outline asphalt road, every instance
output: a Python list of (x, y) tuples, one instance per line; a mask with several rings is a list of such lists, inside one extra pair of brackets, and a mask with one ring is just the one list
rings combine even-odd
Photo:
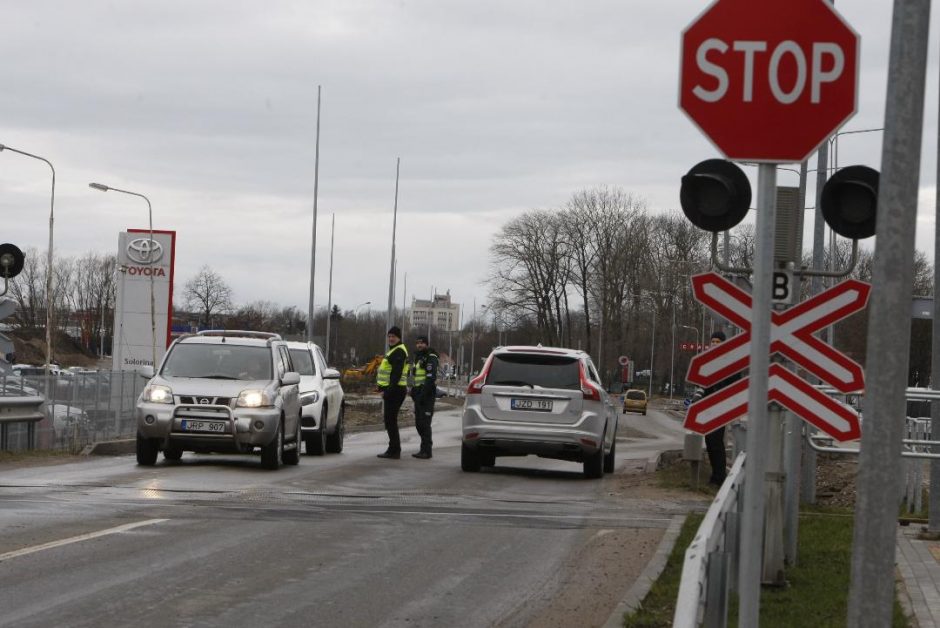
[(584, 480), (579, 464), (528, 458), (499, 459), (496, 467), (477, 474), (462, 473), (459, 466), (458, 409), (443, 410), (434, 418), (435, 450), (430, 462), (411, 458), (418, 445), (413, 428), (403, 429), (404, 456), (399, 462), (376, 459), (385, 444), (384, 432), (349, 434), (343, 454), (302, 458), (300, 465), (270, 472), (260, 469), (257, 457), (186, 454), (181, 462), (140, 468), (131, 456), (99, 458), (72, 464), (0, 469), (0, 626), (443, 626), (592, 625), (606, 617), (642, 567), (671, 518), (689, 505), (631, 492), (630, 482), (660, 450), (681, 448), (682, 431), (677, 421), (652, 410), (648, 416), (622, 415), (622, 434), (638, 435), (624, 425), (644, 430), (651, 438), (618, 438), (617, 473), (600, 480)]

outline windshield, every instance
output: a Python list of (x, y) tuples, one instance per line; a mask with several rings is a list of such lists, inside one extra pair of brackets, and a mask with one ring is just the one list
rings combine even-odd
[(294, 370), (302, 376), (308, 376), (317, 375), (311, 353), (308, 349), (291, 349), (289, 350), (294, 366)]
[(177, 344), (170, 353), (161, 371), (162, 375), (166, 377), (206, 378), (243, 380), (272, 380), (272, 354), (269, 348), (262, 346), (248, 346), (213, 344), (197, 344)]
[(492, 385), (507, 385), (580, 390), (580, 372), (578, 359), (572, 357), (540, 354), (502, 354), (494, 356), (486, 383)]
[(626, 394), (627, 399), (634, 400), (645, 400), (646, 396), (642, 391), (628, 391)]

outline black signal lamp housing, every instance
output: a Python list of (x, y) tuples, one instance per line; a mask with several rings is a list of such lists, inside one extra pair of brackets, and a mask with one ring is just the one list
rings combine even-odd
[(716, 232), (729, 230), (741, 222), (747, 214), (751, 201), (751, 187), (747, 177), (741, 168), (729, 161), (720, 159), (709, 159), (696, 164), (681, 180), (680, 201), (684, 214), (697, 227), (707, 231)]
[(839, 235), (853, 240), (864, 239), (875, 235), (879, 178), (879, 172), (867, 166), (855, 165), (838, 170), (825, 184), (820, 199), (821, 210), (826, 223)]

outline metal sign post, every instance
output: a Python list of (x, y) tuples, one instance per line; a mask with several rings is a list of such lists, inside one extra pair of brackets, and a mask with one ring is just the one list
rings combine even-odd
[(909, 321), (916, 228), (930, 6), (930, 0), (912, 0), (894, 3), (881, 174), (877, 206), (876, 241), (872, 273), (873, 287), (867, 337), (867, 355), (877, 356), (878, 368), (869, 369), (864, 410), (866, 421), (860, 456), (847, 626), (881, 628), (891, 624), (895, 584), (892, 576), (896, 549), (897, 479), (902, 461), (900, 455), (906, 409), (905, 394), (909, 361), (910, 324), (899, 325), (897, 321)]

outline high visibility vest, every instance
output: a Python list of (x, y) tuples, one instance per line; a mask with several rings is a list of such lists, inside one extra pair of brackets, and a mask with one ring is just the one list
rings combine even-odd
[(432, 353), (428, 353), (423, 359), (421, 358), (416, 359), (414, 373), (414, 386), (419, 386), (423, 385), (427, 377), (426, 365), (428, 360), (432, 357), (437, 358), (437, 354)]
[(377, 372), (377, 386), (384, 388), (393, 385), (390, 381), (392, 369), (392, 366), (388, 360), (394, 351), (400, 350), (404, 352), (405, 356), (405, 360), (399, 380), (393, 384), (395, 385), (403, 387), (407, 386), (407, 379), (409, 371), (409, 365), (407, 359), (409, 353), (403, 343), (390, 348), (383, 358), (381, 363)]

